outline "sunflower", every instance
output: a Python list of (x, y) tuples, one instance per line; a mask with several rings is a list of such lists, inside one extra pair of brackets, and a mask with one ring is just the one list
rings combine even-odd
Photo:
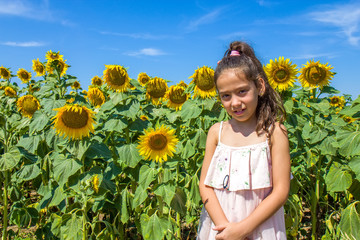
[(100, 182), (99, 179), (98, 174), (97, 174), (93, 176), (92, 181), (91, 180), (93, 190), (97, 193), (98, 193), (99, 189)]
[(53, 118), (53, 124), (57, 134), (66, 136), (72, 139), (81, 139), (85, 136), (89, 136), (90, 132), (94, 132), (94, 114), (96, 114), (85, 106), (81, 106), (77, 104), (71, 105), (73, 104), (67, 104), (60, 108), (52, 109), (58, 112)]
[(49, 61), (47, 62), (51, 62), (57, 60), (63, 60), (63, 55), (60, 55), (59, 50), (56, 54), (56, 52), (52, 52), (52, 50), (50, 50), (46, 53), (45, 58)]
[(117, 65), (105, 65), (106, 68), (103, 73), (103, 78), (104, 80), (110, 88), (118, 92), (126, 92), (128, 88), (130, 85), (130, 80), (128, 74), (126, 70), (123, 66)]
[(87, 95), (87, 91), (86, 90), (82, 90), (82, 92), (80, 92), (84, 95)]
[(45, 67), (39, 60), (39, 58), (36, 59), (38, 60), (32, 60), (33, 64), (32, 66), (33, 72), (34, 70), (36, 72), (36, 76), (34, 77), (43, 76), (45, 75)]
[(21, 79), (22, 82), (24, 83), (28, 83), (31, 79), (31, 73), (30, 73), (24, 69), (20, 68), (17, 73), (18, 78)]
[(52, 74), (55, 69), (60, 73), (60, 76), (63, 76), (66, 72), (69, 66), (66, 63), (67, 60), (63, 60), (62, 58), (52, 61), (48, 61), (46, 65), (46, 71)]
[(187, 86), (182, 80), (179, 84), (171, 86), (169, 90), (167, 92), (165, 96), (168, 100), (167, 105), (170, 108), (174, 108), (176, 111), (181, 109), (182, 106), (189, 97), (189, 94), (184, 93)]
[(87, 97), (92, 105), (96, 107), (100, 107), (104, 102), (105, 104), (105, 98), (104, 94), (99, 88), (95, 87), (90, 87), (87, 93)]
[(17, 95), (17, 93), (15, 89), (9, 86), (5, 87), (4, 91), (6, 96), (12, 97), (16, 97)]
[(151, 99), (153, 104), (156, 105), (162, 104), (161, 103), (161, 101), (164, 97), (168, 89), (168, 87), (166, 82), (164, 79), (157, 77), (153, 77), (155, 78), (150, 79), (146, 86), (146, 96), (149, 101)]
[(279, 57), (279, 59), (275, 59), (275, 61), (274, 62), (271, 58), (269, 65), (268, 63), (265, 67), (264, 65), (264, 70), (268, 77), (270, 85), (275, 89), (277, 89), (281, 91), (285, 90), (291, 86), (292, 86), (295, 81), (297, 73), (298, 73), (297, 66), (296, 64), (292, 64), (292, 63), (289, 58), (284, 60), (284, 57)]
[(148, 117), (144, 115), (141, 115), (140, 118), (143, 122), (144, 121), (148, 120)]
[(6, 68), (2, 66), (0, 68), (0, 79), (2, 79), (9, 80), (11, 76), (11, 75), (10, 71)]
[(315, 62), (311, 60), (306, 63), (308, 64), (303, 64), (303, 68), (300, 70), (301, 74), (299, 77), (299, 79), (303, 87), (321, 87), (329, 85), (329, 81), (331, 80), (335, 73), (330, 71), (330, 70), (334, 68), (327, 64), (329, 63), (323, 64), (322, 65), (319, 61)]
[(149, 83), (150, 77), (145, 73), (143, 72), (138, 75), (138, 80), (141, 86), (145, 86), (147, 83), (148, 81)]
[(77, 81), (75, 81), (71, 86), (71, 88), (77, 90), (81, 88), (81, 86), (79, 82)]
[(103, 82), (103, 81), (100, 77), (96, 76), (94, 76), (91, 80), (91, 84), (94, 86), (102, 86)]
[(345, 104), (345, 100), (343, 96), (342, 97), (336, 96), (332, 96), (334, 97), (330, 97), (330, 105), (334, 107), (337, 107), (341, 109), (343, 108)]
[(178, 140), (175, 135), (175, 129), (170, 130), (169, 128), (162, 125), (160, 128), (156, 128), (155, 130), (152, 128), (145, 130), (145, 135), (139, 136), (139, 143), (138, 147), (140, 155), (141, 155), (147, 160), (151, 160), (162, 163), (162, 161), (167, 161), (168, 156), (172, 157), (175, 151), (175, 147), (178, 142)]
[(342, 117), (345, 122), (350, 123), (351, 123), (357, 120), (358, 119), (353, 118), (349, 116), (344, 116)]
[(32, 95), (24, 95), (17, 100), (17, 105), (18, 109), (22, 114), (24, 116), (30, 118), (32, 118), (33, 114), (39, 109), (40, 109), (40, 104), (38, 100)]
[(216, 96), (216, 87), (214, 81), (214, 70), (206, 66), (197, 69), (193, 75), (188, 78), (193, 78), (193, 82), (195, 83), (194, 93), (194, 97), (200, 96), (200, 98), (209, 98), (215, 96)]

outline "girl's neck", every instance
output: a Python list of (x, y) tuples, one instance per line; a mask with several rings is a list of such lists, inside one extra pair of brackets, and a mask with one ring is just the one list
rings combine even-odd
[(236, 120), (232, 118), (232, 119), (229, 120), (229, 123), (232, 129), (235, 133), (240, 133), (245, 137), (249, 136), (252, 133), (256, 131), (257, 121), (256, 122), (256, 117), (255, 117), (249, 121), (243, 122), (236, 121)]

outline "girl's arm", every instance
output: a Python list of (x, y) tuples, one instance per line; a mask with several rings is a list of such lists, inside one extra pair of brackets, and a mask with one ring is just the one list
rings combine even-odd
[(199, 186), (200, 193), (204, 206), (211, 218), (215, 225), (215, 226), (220, 225), (224, 225), (228, 223), (228, 221), (221, 207), (214, 191), (212, 187), (206, 186), (204, 183), (205, 179), (211, 160), (216, 148), (218, 140), (218, 135), (220, 127), (218, 122), (212, 126), (209, 130), (207, 138), (206, 145), (205, 155), (203, 163), (200, 177)]
[[(216, 239), (241, 239), (252, 232), (261, 224), (277, 212), (280, 207), (284, 205), (288, 197), (290, 186), (290, 163), (289, 144), (286, 129), (284, 126), (277, 123), (271, 138), (272, 175), (273, 181), (273, 190), (259, 205), (249, 216), (242, 221), (237, 223), (231, 223), (226, 226), (217, 226), (215, 230), (222, 231), (221, 233), (216, 236)], [(238, 236), (243, 236), (242, 238)]]

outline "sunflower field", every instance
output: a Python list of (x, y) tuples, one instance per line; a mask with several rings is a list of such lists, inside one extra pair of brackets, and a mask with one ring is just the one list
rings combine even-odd
[[(32, 72), (21, 68), (14, 74), (8, 66), (0, 66), (0, 184), (1, 188), (0, 211), (1, 239), (195, 239), (202, 204), (198, 189), (200, 170), (204, 154), (207, 130), (215, 123), (228, 118), (217, 97), (213, 78), (214, 70), (205, 66), (196, 69), (188, 86), (182, 81), (169, 87), (167, 80), (142, 73), (135, 79), (129, 77), (125, 67), (118, 65), (106, 65), (102, 76), (94, 76), (88, 89), (82, 89), (76, 77), (66, 74), (69, 66), (59, 52), (48, 51), (43, 62), (38, 59), (34, 60)], [(360, 239), (360, 97), (354, 99), (329, 86), (335, 74), (330, 65), (310, 60), (300, 68), (289, 60), (280, 57), (263, 66), (270, 83), (281, 94), (287, 114), (286, 125), (289, 136), (292, 166), (291, 192), (284, 208), (288, 239)], [(23, 88), (12, 80), (16, 77), (22, 81)]]

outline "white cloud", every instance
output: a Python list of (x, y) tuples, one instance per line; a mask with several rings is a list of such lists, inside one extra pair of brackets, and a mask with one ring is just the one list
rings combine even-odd
[(328, 10), (316, 11), (309, 14), (309, 15), (313, 20), (327, 24), (329, 24), (340, 28), (342, 32), (347, 38), (350, 44), (356, 46), (359, 44), (360, 36), (359, 32), (360, 14), (360, 4), (348, 4), (346, 5), (340, 5), (332, 6), (332, 8)]
[(0, 43), (2, 45), (17, 47), (37, 47), (44, 46), (45, 44), (41, 42), (32, 41), (28, 42), (18, 42), (6, 41), (8, 42), (4, 42)]
[(138, 51), (125, 53), (126, 55), (133, 56), (139, 56), (144, 55), (149, 56), (153, 56), (166, 55), (166, 53), (158, 49), (152, 48), (144, 48)]
[(314, 59), (316, 62), (316, 59), (324, 57), (331, 59), (336, 57), (336, 54), (332, 53), (318, 53), (316, 54), (312, 53), (308, 53), (310, 54), (303, 54), (295, 56), (290, 57), (290, 59), (299, 60), (310, 60)]
[(210, 12), (203, 16), (197, 19), (190, 22), (186, 28), (189, 31), (195, 31), (197, 30), (199, 26), (211, 23), (215, 21), (222, 12), (222, 8), (221, 8)]
[(75, 24), (59, 16), (56, 16), (55, 12), (50, 9), (49, 0), (34, 0), (30, 1), (22, 0), (0, 0), (0, 15), (9, 15), (27, 18), (39, 20), (44, 21), (55, 21), (65, 26), (74, 26)]

